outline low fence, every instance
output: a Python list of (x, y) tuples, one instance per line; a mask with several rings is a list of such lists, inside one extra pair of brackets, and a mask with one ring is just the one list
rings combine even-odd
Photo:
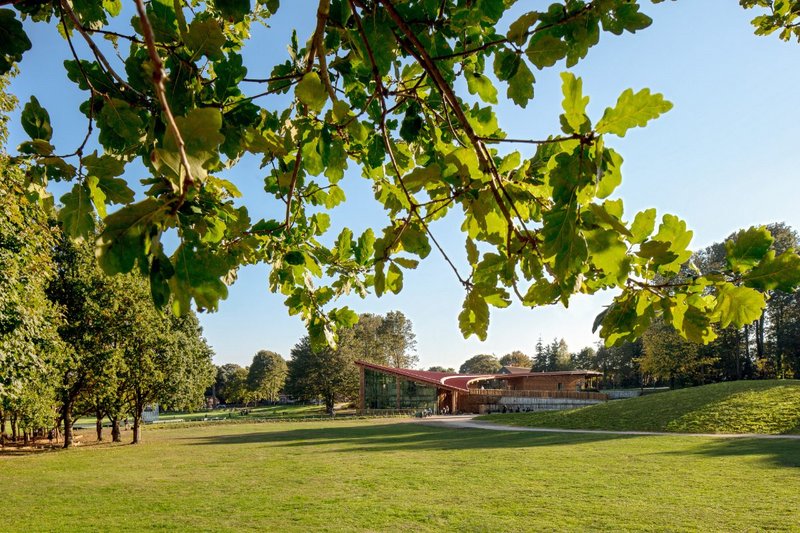
[(363, 416), (375, 416), (379, 417), (388, 416), (413, 416), (422, 409), (370, 409), (358, 410), (358, 415)]
[(599, 401), (604, 401), (608, 400), (608, 396), (603, 393), (575, 391), (550, 391), (528, 390), (500, 389), (470, 389), (469, 395), (509, 397), (545, 398), (552, 399), (594, 400)]

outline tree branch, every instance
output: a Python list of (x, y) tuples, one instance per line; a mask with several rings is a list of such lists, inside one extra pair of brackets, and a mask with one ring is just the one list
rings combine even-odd
[(164, 85), (165, 72), (163, 63), (156, 49), (154, 34), (142, 0), (135, 0), (137, 9), (140, 19), (144, 38), (147, 45), (148, 52), (153, 65), (152, 81), (162, 109), (167, 119), (167, 126), (175, 138), (181, 162), (184, 167), (185, 173), (183, 181), (180, 185), (181, 192), (179, 200), (173, 212), (176, 212), (185, 199), (188, 190), (195, 182), (190, 170), (190, 166), (183, 139), (168, 102)]
[(60, 4), (62, 8), (67, 14), (72, 21), (75, 29), (80, 33), (88, 45), (99, 62), (104, 66), (106, 73), (110, 76), (126, 89), (141, 97), (143, 95), (128, 84), (124, 79), (119, 76), (113, 68), (89, 35), (85, 31), (81, 23), (72, 9), (67, 0), (61, 0)]

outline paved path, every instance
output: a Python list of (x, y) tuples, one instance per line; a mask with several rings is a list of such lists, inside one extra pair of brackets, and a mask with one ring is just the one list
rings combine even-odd
[(476, 415), (459, 415), (455, 416), (437, 416), (413, 420), (414, 422), (429, 425), (452, 428), (467, 429), (482, 429), (486, 430), (549, 433), (565, 433), (619, 435), (648, 436), (696, 437), (717, 438), (781, 439), (800, 440), (800, 435), (739, 434), (699, 433), (682, 433), (639, 431), (623, 431), (579, 429), (536, 428), (505, 425), (473, 420)]

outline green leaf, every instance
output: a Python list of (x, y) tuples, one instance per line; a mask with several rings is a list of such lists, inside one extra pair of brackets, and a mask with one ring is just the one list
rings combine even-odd
[(643, 89), (635, 94), (632, 89), (626, 89), (619, 98), (614, 108), (607, 108), (602, 118), (596, 126), (596, 131), (601, 134), (609, 133), (624, 137), (627, 131), (634, 127), (644, 127), (649, 121), (658, 117), (672, 108), (672, 103), (665, 100), (661, 94), (651, 94), (649, 89)]
[[(184, 143), (184, 147), (190, 167), (190, 171), (194, 179), (204, 179), (207, 175), (207, 170), (218, 158), (218, 147), (226, 139), (220, 132), (222, 124), (222, 115), (218, 109), (207, 107), (193, 109), (184, 117), (176, 117), (175, 121)], [(178, 143), (172, 131), (169, 130), (165, 133), (161, 148), (156, 149), (157, 158), (154, 164), (160, 171), (170, 170), (177, 179), (177, 183), (179, 190), (182, 185), (183, 165), (178, 148)]]
[(122, 9), (122, 4), (121, 0), (103, 0), (102, 4), (105, 10), (114, 17), (119, 15)]
[(338, 236), (335, 248), (335, 252), (339, 260), (342, 261), (349, 259), (352, 254), (352, 230), (345, 227)]
[(100, 265), (107, 274), (127, 273), (131, 271), (137, 259), (146, 264), (151, 240), (151, 231), (154, 225), (166, 209), (160, 202), (153, 198), (148, 198), (143, 201), (126, 206), (108, 216), (104, 221), (105, 226), (96, 243), (96, 253)]
[(785, 292), (791, 292), (800, 285), (800, 256), (793, 250), (789, 250), (776, 257), (775, 252), (771, 249), (761, 262), (743, 277), (746, 286), (762, 290), (779, 290)]
[(509, 41), (519, 46), (523, 44), (527, 37), (527, 33), (532, 25), (538, 20), (539, 14), (536, 12), (529, 12), (524, 14), (511, 24), (506, 36)]
[(478, 72), (471, 71), (467, 71), (465, 75), (467, 82), (468, 91), (472, 94), (477, 94), (484, 102), (496, 104), (498, 102), (497, 97), (497, 90), (494, 86), (489, 78)]
[(567, 44), (559, 38), (553, 36), (545, 33), (536, 33), (531, 39), (528, 47), (526, 50), (526, 54), (531, 63), (541, 70), (543, 68), (552, 66), (558, 61), (562, 59), (566, 56), (568, 49)]
[(602, 173), (597, 184), (596, 196), (601, 199), (610, 196), (622, 182), (621, 168), (623, 161), (621, 156), (616, 152), (610, 149), (603, 150), (602, 167)]
[(323, 162), (323, 157), (321, 152), (322, 148), (319, 136), (314, 136), (303, 143), (301, 147), (301, 154), (303, 167), (307, 173), (313, 176), (318, 176), (325, 170), (325, 166)]
[(24, 107), (21, 116), (21, 120), (23, 128), (28, 135), (34, 140), (38, 139), (49, 141), (52, 137), (52, 128), (48, 112), (41, 106), (35, 96), (31, 96), (30, 100)]
[(583, 96), (582, 87), (582, 80), (575, 77), (571, 72), (565, 72), (561, 74), (562, 82), (562, 92), (564, 96), (562, 103), (564, 111), (562, 126), (563, 131), (568, 134), (577, 133), (587, 133), (591, 127), (589, 119), (586, 113), (586, 107), (589, 102), (589, 96)]
[(564, 207), (550, 211), (544, 215), (542, 233), (544, 240), (542, 251), (546, 259), (555, 258), (552, 269), (561, 282), (579, 272), (588, 257), (588, 249), (585, 239), (578, 232), (578, 215), (575, 209)]
[(149, 273), (151, 295), (157, 308), (161, 309), (169, 302), (170, 292), (168, 281), (175, 273), (174, 268), (169, 258), (165, 255), (163, 251), (159, 251), (152, 260)]
[(687, 249), (691, 241), (693, 235), (692, 231), (687, 230), (686, 222), (673, 215), (667, 214), (662, 217), (658, 233), (649, 241), (641, 244), (639, 255), (643, 257), (651, 257), (658, 270), (661, 274), (677, 274), (681, 265), (691, 258), (692, 252)]
[(650, 208), (636, 214), (636, 215), (630, 229), (632, 236), (629, 240), (632, 244), (637, 244), (641, 243), (651, 235), (655, 227), (656, 209), (654, 208)]
[(87, 188), (91, 199), (101, 219), (106, 217), (107, 212), (105, 207), (106, 197), (105, 193), (99, 188), (99, 179), (94, 176), (87, 176), (85, 182)]
[(760, 318), (766, 306), (764, 295), (755, 289), (744, 287), (740, 287), (727, 283), (717, 290), (717, 303), (714, 312), (719, 318), (721, 328), (726, 328), (732, 324), (738, 329)]
[(85, 238), (93, 231), (95, 226), (94, 213), (90, 198), (90, 191), (83, 185), (79, 184), (75, 184), (70, 192), (63, 195), (60, 200), (63, 206), (58, 213), (58, 218), (63, 224), (63, 228), (67, 235), (76, 240), (81, 241)]
[(768, 229), (763, 226), (758, 227), (752, 227), (746, 230), (739, 231), (733, 238), (725, 242), (727, 264), (730, 269), (737, 273), (745, 272), (756, 265), (765, 257), (773, 243), (774, 239)]
[(415, 269), (419, 266), (419, 261), (414, 259), (407, 258), (401, 257), (395, 257), (391, 260), (398, 265), (403, 268), (410, 269)]
[[(105, 218), (105, 208), (101, 206), (102, 202), (113, 203), (131, 203), (134, 198), (134, 193), (128, 186), (124, 179), (115, 178), (124, 172), (125, 162), (106, 154), (98, 157), (96, 151), (84, 157), (83, 162), (87, 176), (87, 182), (99, 214)], [(101, 204), (97, 202), (102, 198)]]
[(435, 182), (440, 178), (441, 174), (439, 167), (435, 165), (424, 167), (418, 167), (414, 169), (403, 178), (403, 182), (407, 190), (411, 193), (415, 193), (421, 190), (426, 184)]
[(376, 296), (380, 297), (384, 294), (386, 286), (385, 265), (387, 261), (376, 261), (375, 266), (373, 284), (375, 291)]
[(311, 72), (305, 74), (295, 87), (295, 95), (300, 102), (307, 106), (312, 110), (316, 112), (321, 112), (328, 98), (327, 92), (319, 76), (316, 72)]
[(652, 23), (652, 19), (648, 16), (639, 12), (640, 6), (636, 4), (625, 3), (617, 7), (611, 12), (605, 13), (602, 19), (604, 29), (617, 35), (619, 35), (626, 31), (634, 33), (638, 30), (646, 28)]
[(587, 240), (590, 254), (591, 262), (606, 275), (608, 279), (619, 285), (623, 284), (628, 277), (629, 269), (629, 264), (627, 254), (627, 247), (622, 241), (618, 232), (609, 230), (599, 230), (597, 231), (589, 232)]
[[(219, 109), (208, 107), (192, 109), (185, 117), (176, 117), (176, 123), (184, 141), (187, 154), (200, 158), (208, 159), (215, 156), (218, 146), (224, 141), (224, 137), (220, 132), (222, 124), (222, 116)], [(169, 150), (177, 151), (177, 141), (169, 131), (164, 137), (164, 147)]]
[(100, 129), (99, 140), (102, 145), (110, 150), (120, 152), (141, 147), (141, 141), (144, 136), (144, 123), (135, 110), (126, 102), (120, 99), (112, 98), (106, 102), (97, 117), (97, 124)]
[(305, 263), (305, 257), (303, 253), (298, 251), (291, 251), (284, 255), (284, 261), (290, 265), (295, 266), (301, 265)]
[(545, 279), (539, 279), (529, 288), (523, 299), (523, 305), (532, 307), (552, 304), (558, 299), (561, 294), (561, 290), (557, 284), (552, 283)]
[(189, 311), (192, 297), (200, 310), (217, 310), (219, 300), (226, 298), (228, 294), (228, 290), (221, 278), (228, 275), (232, 267), (230, 255), (225, 252), (218, 252), (211, 248), (206, 247), (188, 246), (184, 244), (178, 248), (172, 258), (175, 269), (175, 274), (169, 281), (170, 288), (173, 295), (173, 311), (177, 314), (182, 314)]
[(16, 19), (16, 15), (14, 11), (7, 9), (0, 9), (0, 76), (4, 75), (12, 69), (15, 63), (21, 60), (24, 52), (31, 49), (31, 43), (20, 21)]
[(474, 266), (478, 263), (479, 257), (479, 252), (476, 245), (472, 239), (468, 238), (466, 240), (466, 246), (467, 258), (470, 265)]
[(386, 276), (386, 289), (395, 294), (397, 294), (403, 289), (403, 272), (395, 263), (391, 263), (388, 268)]
[(354, 252), (355, 259), (358, 264), (363, 265), (368, 264), (374, 254), (375, 236), (372, 229), (368, 228), (358, 239)]
[(489, 310), (488, 305), (482, 296), (476, 290), (472, 290), (467, 295), (458, 318), (460, 330), (466, 339), (472, 335), (477, 336), (480, 340), (485, 341), (488, 335), (489, 315)]
[(226, 19), (233, 22), (241, 22), (247, 14), (251, 13), (251, 5), (250, 0), (215, 0), (215, 7), (219, 10), (221, 15)]
[(202, 54), (212, 60), (221, 60), (225, 58), (221, 48), (225, 45), (226, 39), (218, 22), (212, 18), (204, 18), (196, 17), (189, 25), (185, 44), (189, 49), (193, 51), (192, 58), (197, 60)]

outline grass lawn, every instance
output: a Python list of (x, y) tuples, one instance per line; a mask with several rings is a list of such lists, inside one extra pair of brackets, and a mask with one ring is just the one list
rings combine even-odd
[(70, 450), (0, 457), (4, 516), (0, 521), (2, 531), (96, 531), (100, 530), (317, 531), (523, 531), (575, 529), (632, 530), (792, 530), (800, 526), (800, 442), (792, 440), (717, 439), (680, 437), (625, 437), (585, 434), (546, 434), (441, 428), (393, 420), (341, 421), (203, 425), (145, 431), (143, 445), (89, 445)]
[(729, 382), (665, 392), (636, 398), (611, 401), (607, 403), (566, 411), (484, 415), (479, 420), (519, 426), (557, 428), (715, 433), (748, 433), (785, 434), (800, 433), (800, 380), (766, 380)]

